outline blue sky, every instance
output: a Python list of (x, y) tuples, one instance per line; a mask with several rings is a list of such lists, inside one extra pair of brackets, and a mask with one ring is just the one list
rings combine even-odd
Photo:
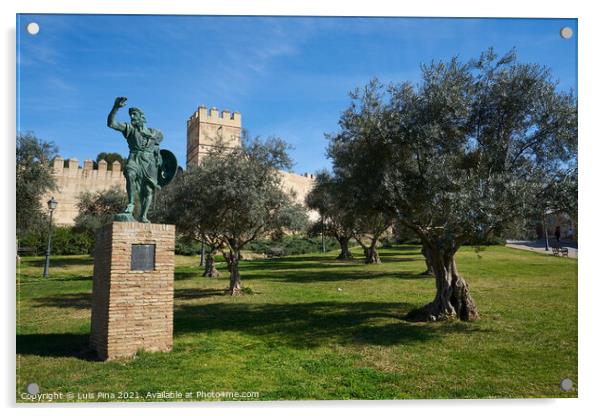
[[(376, 77), (383, 81), (420, 81), (419, 64), (458, 55), (462, 60), (470, 60), (492, 45), (501, 54), (515, 46), (520, 61), (549, 65), (560, 89), (577, 89), (577, 19), (491, 19), (270, 17), (66, 15), (17, 15), (17, 131), (32, 131), (40, 138), (55, 141), (64, 158), (94, 159), (99, 152), (114, 151), (127, 155), (127, 146), (122, 136), (106, 127), (106, 117), (116, 96), (128, 96), (128, 105), (141, 107), (146, 113), (149, 126), (161, 129), (165, 136), (163, 146), (176, 154), (181, 165), (185, 165), (186, 121), (200, 104), (242, 112), (243, 127), (253, 136), (279, 136), (293, 146), (294, 172), (312, 172), (331, 165), (326, 158), (324, 133), (336, 131), (338, 118), (350, 102), (348, 92)], [(37, 36), (27, 34), (25, 27), (32, 20), (41, 25)], [(574, 36), (566, 41), (558, 33), (564, 25), (573, 28)], [(129, 119), (125, 110), (119, 116), (121, 120)]]

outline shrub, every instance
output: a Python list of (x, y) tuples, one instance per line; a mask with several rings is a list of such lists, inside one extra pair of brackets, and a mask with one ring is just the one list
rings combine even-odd
[(175, 248), (175, 254), (179, 255), (192, 256), (198, 255), (201, 251), (201, 243), (197, 241), (193, 241), (184, 237), (180, 235), (176, 237)]
[[(321, 237), (314, 237), (310, 238), (302, 235), (286, 235), (281, 238), (276, 240), (259, 240), (251, 242), (248, 247), (251, 251), (264, 254), (269, 257), (273, 257), (303, 254), (322, 251)], [(325, 239), (325, 246), (327, 251), (334, 250), (339, 247), (338, 242), (333, 238), (329, 237)]]
[[(54, 255), (71, 255), (92, 254), (94, 243), (94, 239), (89, 233), (77, 231), (72, 227), (54, 227), (52, 231), (52, 242), (51, 253)], [(31, 232), (24, 235), (19, 239), (19, 248), (32, 248), (33, 252), (26, 254), (37, 255), (44, 255), (47, 248), (47, 241), (48, 237), (47, 232)]]
[(58, 255), (92, 254), (94, 247), (94, 238), (89, 233), (76, 231), (71, 227), (58, 227), (54, 229), (52, 247), (52, 253)]

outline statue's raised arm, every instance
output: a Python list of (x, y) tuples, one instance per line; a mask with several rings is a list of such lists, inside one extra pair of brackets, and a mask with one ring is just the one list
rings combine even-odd
[(117, 97), (111, 110), (108, 116), (107, 122), (107, 126), (118, 131), (123, 132), (125, 131), (126, 127), (125, 123), (122, 123), (115, 121), (115, 117), (119, 108), (124, 107), (128, 97)]
[[(160, 143), (163, 139), (163, 133), (158, 129), (146, 127), (146, 119), (144, 113), (140, 108), (130, 107), (128, 111), (130, 118), (130, 123), (120, 123), (115, 121), (116, 114), (120, 108), (125, 106), (126, 97), (117, 97), (107, 120), (107, 126), (121, 132), (127, 141), (130, 152), (124, 168), (124, 174), (126, 181), (126, 189), (129, 203), (123, 213), (118, 214), (113, 218), (117, 221), (134, 221), (149, 222), (147, 215), (155, 192), (168, 184), (173, 178), (177, 170), (177, 161), (173, 153), (159, 147)], [(136, 200), (140, 200), (140, 214), (138, 218), (134, 218), (134, 207)]]

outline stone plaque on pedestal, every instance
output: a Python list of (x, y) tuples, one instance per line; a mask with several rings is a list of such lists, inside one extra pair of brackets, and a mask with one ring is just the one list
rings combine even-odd
[(172, 347), (173, 329), (173, 292), (174, 268), (175, 227), (171, 225), (134, 222), (114, 222), (104, 226), (97, 231), (94, 258), (91, 334), (90, 343), (100, 359), (105, 360), (133, 356), (138, 350), (155, 351), (170, 351)]

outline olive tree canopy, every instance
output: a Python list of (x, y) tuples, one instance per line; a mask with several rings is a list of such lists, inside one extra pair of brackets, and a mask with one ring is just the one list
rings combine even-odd
[(247, 243), (275, 231), (279, 231), (283, 228), (291, 230), (298, 224), (306, 224), (304, 209), (293, 203), (292, 198), (282, 190), (281, 177), (278, 170), (290, 168), (291, 163), (285, 142), (277, 138), (270, 138), (264, 141), (256, 140), (245, 140), (240, 148), (233, 149), (218, 145), (204, 158), (200, 166), (189, 169), (180, 179), (175, 182), (169, 217), (176, 225), (179, 231), (195, 236), (209, 245), (211, 250), (223, 246), (227, 252), (225, 256), (230, 269), (230, 294), (235, 295), (242, 291), (239, 269), (240, 252)]
[(46, 207), (42, 205), (41, 198), (48, 191), (56, 189), (56, 184), (51, 172), (51, 161), (57, 154), (58, 149), (53, 142), (47, 142), (38, 138), (31, 132), (17, 134), (16, 141), (16, 230), (18, 235), (33, 231), (39, 231), (46, 221)]
[(340, 131), (330, 137), (329, 154), (333, 161), (335, 175), (369, 191), (386, 212), (393, 213), (402, 224), (414, 231), (422, 241), (436, 278), (436, 296), (432, 302), (410, 314), (410, 318), (436, 320), (457, 316), (464, 320), (477, 319), (478, 312), (468, 286), (456, 268), (455, 253), (466, 241), (500, 231), (515, 217), (529, 215), (540, 197), (564, 174), (576, 167), (577, 125), (576, 100), (572, 93), (559, 91), (548, 69), (539, 65), (519, 63), (514, 51), (499, 57), (491, 49), (476, 59), (464, 64), (455, 58), (448, 62), (436, 62), (422, 66), (422, 82), (416, 85), (406, 82), (385, 87), (376, 80), (352, 95), (353, 102), (340, 119)]
[(353, 210), (349, 198), (345, 195), (345, 191), (340, 182), (327, 171), (319, 171), (315, 177), (315, 182), (313, 187), (306, 197), (306, 203), (308, 207), (318, 212), (320, 216), (320, 220), (313, 225), (310, 234), (317, 234), (321, 233), (334, 237), (340, 245), (341, 251), (337, 258), (343, 260), (347, 260), (352, 258), (352, 254), (349, 250), (349, 241), (353, 238), (355, 226)]

